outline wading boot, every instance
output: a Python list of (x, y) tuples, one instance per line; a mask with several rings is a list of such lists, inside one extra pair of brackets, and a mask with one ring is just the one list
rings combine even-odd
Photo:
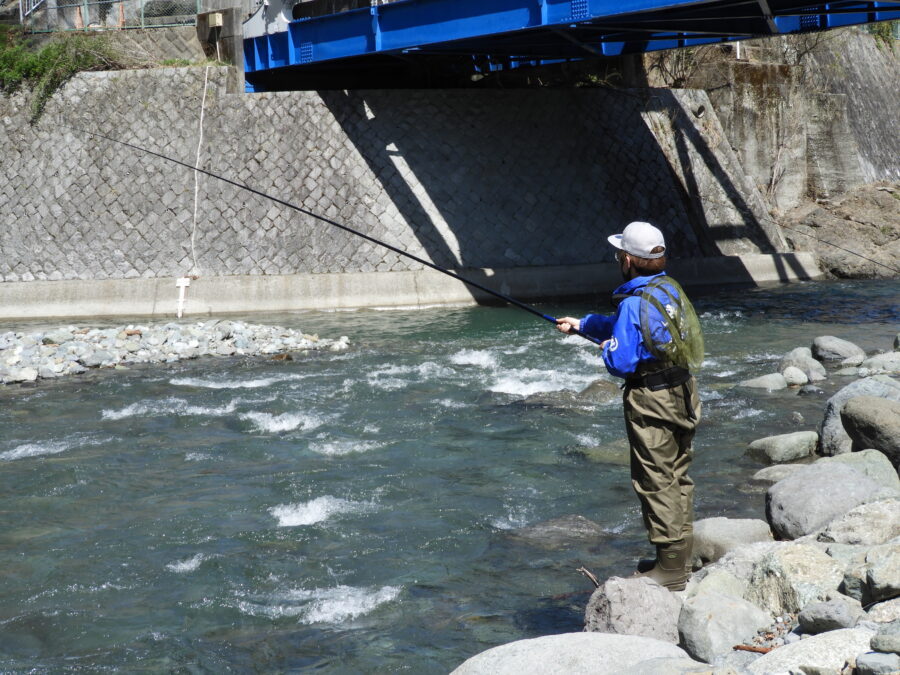
[[(684, 539), (687, 551), (686, 559), (685, 570), (689, 578), (693, 571), (692, 562), (693, 540), (693, 528), (685, 531), (683, 539)], [(656, 559), (645, 558), (638, 561), (637, 570), (640, 573), (645, 573), (653, 569), (656, 563)]]
[(686, 569), (689, 557), (687, 543), (684, 539), (669, 544), (657, 544), (657, 556), (654, 567), (645, 573), (635, 575), (650, 578), (671, 591), (679, 591), (684, 590), (689, 574)]

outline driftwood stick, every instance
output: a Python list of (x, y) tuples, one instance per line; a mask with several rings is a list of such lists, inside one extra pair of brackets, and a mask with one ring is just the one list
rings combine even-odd
[(776, 648), (774, 647), (764, 647), (750, 646), (741, 644), (733, 647), (733, 650), (745, 651), (763, 654), (765, 654)]
[(586, 577), (598, 588), (601, 584), (596, 575), (584, 567), (582, 566), (575, 571), (580, 573)]

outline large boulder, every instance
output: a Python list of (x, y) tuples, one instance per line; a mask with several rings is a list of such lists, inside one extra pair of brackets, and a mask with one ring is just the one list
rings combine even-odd
[(810, 382), (820, 381), (826, 379), (827, 375), (825, 367), (817, 360), (813, 357), (810, 348), (801, 347), (793, 350), (784, 356), (780, 363), (779, 372), (783, 373), (787, 368), (794, 367), (804, 372)]
[(874, 449), (861, 450), (819, 459), (815, 462), (824, 464), (838, 462), (851, 466), (864, 473), (872, 479), (886, 487), (900, 491), (900, 479), (889, 458), (883, 453)]
[(707, 564), (718, 560), (727, 553), (741, 546), (751, 543), (773, 541), (769, 526), (765, 521), (753, 519), (731, 519), (723, 517), (716, 517), (696, 521), (694, 525), (693, 559), (701, 565)]
[(678, 617), (681, 610), (681, 600), (662, 586), (644, 577), (634, 577), (628, 578), (612, 577), (593, 592), (585, 611), (585, 631), (622, 634), (653, 638), (675, 644), (678, 640)]
[(870, 640), (875, 631), (862, 627), (823, 633), (773, 650), (750, 664), (747, 669), (753, 675), (771, 675), (775, 673), (826, 672), (840, 673), (848, 661), (853, 662), (859, 654), (868, 650)]
[(886, 624), (878, 628), (876, 634), (872, 639), (871, 644), (871, 648), (876, 651), (889, 653), (900, 654), (900, 619)]
[(796, 613), (812, 602), (823, 601), (836, 591), (844, 578), (843, 566), (815, 547), (793, 543), (775, 548), (759, 560), (754, 566), (745, 596), (746, 600), (774, 615), (782, 615), (786, 613)]
[(891, 653), (868, 652), (860, 655), (856, 661), (855, 675), (896, 675), (900, 670), (900, 658), (897, 654)]
[(895, 541), (871, 548), (866, 556), (867, 572), (866, 578), (870, 600), (876, 602), (887, 600), (900, 596), (900, 539), (893, 540)]
[(900, 402), (900, 383), (887, 375), (876, 375), (852, 382), (837, 392), (827, 401), (824, 417), (819, 429), (820, 435), (820, 452), (824, 455), (835, 455), (851, 451), (852, 441), (844, 429), (840, 416), (841, 410), (846, 402), (857, 396), (872, 396)]
[(784, 389), (788, 386), (785, 377), (780, 373), (773, 373), (746, 380), (739, 382), (739, 386), (750, 388), (755, 388), (764, 389), (768, 391), (774, 391)]
[(877, 449), (887, 456), (895, 468), (900, 468), (900, 401), (868, 396), (857, 396), (846, 401), (840, 412), (841, 423), (852, 442), (852, 449), (856, 451), (867, 449)]
[(879, 373), (896, 374), (900, 373), (900, 352), (895, 351), (879, 354), (867, 359), (862, 363), (862, 367), (867, 369), (873, 373)]
[(751, 479), (754, 482), (767, 484), (771, 485), (785, 478), (792, 473), (807, 465), (799, 464), (777, 464), (762, 468), (754, 474)]
[(773, 619), (767, 613), (745, 600), (715, 593), (701, 593), (684, 603), (678, 622), (678, 631), (681, 639), (680, 643), (692, 657), (705, 661), (710, 661), (720, 654), (730, 651), (732, 647), (754, 636), (758, 630), (769, 625)]
[(766, 494), (766, 517), (777, 539), (793, 539), (813, 533), (833, 520), (861, 504), (896, 495), (896, 492), (882, 486), (854, 468), (837, 464), (814, 464), (795, 472), (770, 487)]
[(890, 600), (900, 595), (900, 538), (887, 543), (872, 547), (868, 550), (863, 561), (852, 563), (845, 567), (841, 588), (843, 593), (860, 601), (865, 605)]
[(852, 342), (832, 336), (821, 336), (814, 339), (812, 347), (812, 355), (820, 361), (833, 362), (847, 366), (858, 366), (866, 359), (865, 351)]
[(687, 659), (689, 655), (674, 644), (645, 637), (588, 632), (546, 636), (504, 644), (473, 656), (453, 671), (451, 675), (525, 675), (531, 673), (545, 675), (593, 675), (597, 673), (628, 673), (641, 662), (662, 657)]
[(900, 597), (877, 603), (869, 608), (867, 615), (867, 620), (880, 623), (887, 623), (900, 620)]
[(819, 438), (817, 431), (800, 431), (791, 433), (767, 437), (755, 440), (749, 444), (747, 454), (754, 459), (770, 464), (787, 463), (811, 456), (815, 451)]
[(807, 634), (817, 634), (829, 631), (855, 627), (859, 621), (865, 614), (859, 601), (845, 596), (839, 596), (826, 601), (811, 603), (802, 609), (798, 617), (800, 632)]
[(859, 505), (830, 523), (817, 536), (818, 541), (859, 546), (873, 546), (886, 543), (900, 536), (900, 499), (895, 498)]

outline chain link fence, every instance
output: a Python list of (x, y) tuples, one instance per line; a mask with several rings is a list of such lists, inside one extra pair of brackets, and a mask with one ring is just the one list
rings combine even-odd
[(42, 32), (167, 27), (195, 24), (201, 0), (123, 0), (119, 1), (105, 0), (20, 0), (20, 14), (23, 27), (29, 32)]

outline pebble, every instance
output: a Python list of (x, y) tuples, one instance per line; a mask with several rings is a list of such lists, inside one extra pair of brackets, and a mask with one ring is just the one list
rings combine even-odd
[(311, 350), (343, 351), (349, 347), (349, 338), (324, 339), (280, 326), (270, 326), (225, 320), (213, 320), (194, 324), (170, 323), (155, 325), (130, 325), (107, 329), (69, 326), (36, 332), (0, 332), (0, 381), (4, 384), (29, 382), (85, 372), (89, 368), (127, 369), (127, 365), (143, 363), (167, 363), (204, 356), (248, 356), (269, 355)]

